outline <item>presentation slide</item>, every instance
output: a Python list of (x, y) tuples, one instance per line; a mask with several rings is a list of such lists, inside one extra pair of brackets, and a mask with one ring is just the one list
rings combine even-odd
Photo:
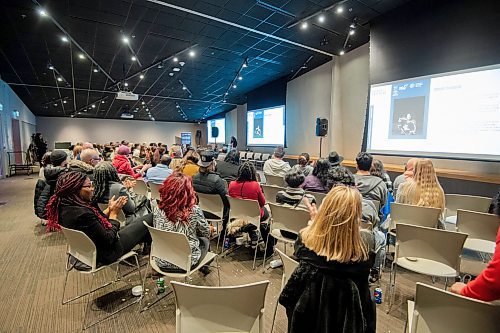
[(278, 106), (276, 107), (247, 111), (247, 145), (252, 146), (269, 146), (284, 145), (285, 141), (285, 106)]
[[(221, 119), (217, 119), (209, 120), (207, 122), (207, 138), (208, 138), (207, 142), (210, 143), (224, 144), (225, 142), (225, 118), (219, 118)], [(219, 129), (219, 133), (217, 137), (212, 137), (212, 127), (216, 127)]]
[(371, 86), (370, 97), (367, 142), (367, 151), (373, 153), (408, 156), (421, 156), (500, 161), (500, 66), (492, 66), (484, 68), (480, 68), (413, 79)]

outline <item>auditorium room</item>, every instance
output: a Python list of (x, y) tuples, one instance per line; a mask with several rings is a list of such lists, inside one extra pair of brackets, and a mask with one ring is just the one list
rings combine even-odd
[(500, 34), (500, 0), (490, 0), (1, 0), (0, 48), (0, 333), (124, 332), (215, 333), (498, 333), (500, 329)]

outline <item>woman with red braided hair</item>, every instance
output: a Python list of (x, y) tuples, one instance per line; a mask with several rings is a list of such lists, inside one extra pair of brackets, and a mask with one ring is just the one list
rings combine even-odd
[[(209, 247), (209, 241), (210, 229), (201, 209), (196, 203), (196, 195), (192, 183), (192, 178), (179, 172), (175, 172), (165, 180), (159, 191), (160, 193), (160, 201), (157, 208), (153, 211), (153, 218), (154, 226), (158, 229), (177, 232), (185, 234), (188, 239), (192, 255), (191, 266), (196, 266), (200, 260), (204, 258), (208, 251)], [(174, 272), (180, 271), (180, 268), (166, 261), (160, 259), (156, 259), (157, 264), (163, 271)], [(210, 272), (207, 266), (200, 268), (201, 273), (207, 274)]]
[(104, 212), (92, 203), (94, 187), (90, 180), (85, 174), (78, 172), (67, 172), (59, 177), (55, 192), (46, 207), (48, 224), (46, 230), (60, 230), (60, 226), (84, 232), (96, 245), (98, 264), (109, 264), (116, 261), (119, 257), (133, 249), (137, 244), (145, 242), (150, 244), (151, 240), (147, 228), (142, 224), (143, 219), (152, 225), (152, 215), (141, 217), (120, 230), (120, 224), (116, 219), (119, 212), (127, 200), (126, 196), (115, 199), (114, 195), (109, 201), (109, 206)]

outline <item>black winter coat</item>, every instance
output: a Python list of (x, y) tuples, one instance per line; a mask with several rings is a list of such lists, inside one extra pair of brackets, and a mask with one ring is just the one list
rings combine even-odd
[(223, 211), (223, 215), (224, 227), (229, 219), (229, 202), (226, 196), (228, 194), (227, 185), (225, 181), (221, 178), (219, 174), (212, 172), (207, 173), (203, 173), (203, 174), (199, 172), (192, 177), (193, 185), (195, 191), (200, 193), (209, 194), (219, 194), (222, 200), (224, 207)]
[(60, 208), (59, 215), (59, 224), (66, 228), (82, 231), (94, 242), (97, 250), (97, 264), (109, 264), (114, 262), (123, 255), (123, 249), (118, 236), (118, 232), (120, 228), (120, 222), (113, 220), (109, 220), (113, 227), (110, 229), (105, 229), (99, 220), (97, 215), (90, 208), (79, 206), (64, 206)]
[(376, 333), (376, 320), (375, 305), (372, 299), (368, 283), (368, 278), (371, 265), (370, 261), (345, 264), (326, 260), (325, 256), (319, 256), (304, 246), (299, 238), (295, 245), (295, 255), (299, 261), (299, 265), (288, 281), (279, 298), (279, 303), (285, 307), (288, 318), (288, 332), (293, 333), (341, 333), (360, 333), (371, 332)]
[(45, 219), (46, 215), (45, 208), (50, 198), (54, 193), (58, 178), (62, 173), (67, 171), (67, 169), (62, 167), (56, 167), (48, 166), (44, 168), (44, 176), (46, 180), (38, 179), (35, 189), (34, 206), (35, 204), (35, 213), (37, 217)]

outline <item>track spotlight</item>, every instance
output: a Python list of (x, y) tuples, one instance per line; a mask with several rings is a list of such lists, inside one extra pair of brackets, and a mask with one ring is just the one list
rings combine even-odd
[(98, 68), (94, 68), (93, 71), (94, 73), (98, 73), (99, 71), (99, 69)]
[(163, 61), (159, 63), (157, 67), (159, 69), (163, 69), (164, 68), (164, 64)]
[(67, 101), (65, 100), (63, 100), (63, 104), (67, 104)]
[(183, 86), (182, 89), (185, 90), (187, 89), (186, 86)]
[(97, 105), (93, 104), (90, 106), (94, 109), (97, 107), (95, 106)]
[(349, 36), (350, 34), (351, 36), (355, 34), (355, 30), (353, 29), (352, 28), (349, 32)]
[(128, 82), (125, 82), (124, 85), (126, 87), (130, 86), (129, 85)]
[(78, 53), (78, 57), (83, 60), (84, 58), (85, 60), (85, 58), (84, 54), (80, 53), (79, 55)]
[(234, 83), (232, 87), (234, 88), (232, 89), (234, 89), (238, 88), (237, 87), (236, 83), (235, 85)]
[(242, 66), (242, 68), (247, 68), (248, 66), (248, 61), (246, 58)]
[(179, 62), (179, 64), (182, 68), (185, 64), (185, 62)]
[(54, 70), (55, 69), (53, 65), (49, 64), (48, 67), (49, 70)]

